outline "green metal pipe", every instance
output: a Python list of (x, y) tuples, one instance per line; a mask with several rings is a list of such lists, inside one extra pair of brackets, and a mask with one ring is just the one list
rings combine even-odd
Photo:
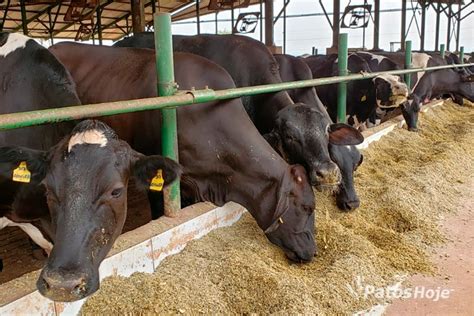
[[(338, 52), (338, 72), (339, 76), (347, 76), (348, 72), (347, 68), (348, 60), (348, 37), (347, 33), (342, 33), (339, 35)], [(340, 82), (338, 85), (337, 111), (337, 121), (344, 123), (346, 122), (346, 111), (347, 89), (347, 82)]]
[[(171, 25), (171, 15), (168, 13), (156, 13), (154, 19), (156, 60), (158, 91), (158, 96), (173, 96), (177, 91), (177, 86), (174, 76), (173, 53)], [(162, 143), (162, 155), (178, 161), (177, 117), (175, 108), (161, 110), (162, 114), (161, 139)], [(179, 181), (176, 182), (164, 189), (164, 212), (166, 216), (175, 217), (181, 208), (180, 201), (180, 196)]]
[(463, 62), (464, 64), (464, 46), (461, 46), (460, 48), (459, 57), (461, 65)]
[(322, 78), (266, 85), (218, 90), (206, 89), (200, 90), (182, 91), (172, 96), (160, 97), (85, 105), (57, 108), (25, 112), (4, 114), (0, 115), (0, 130), (6, 130), (57, 122), (114, 115), (135, 112), (151, 110), (159, 110), (207, 102), (238, 98), (244, 96), (262, 94), (294, 89), (331, 84), (355, 80), (371, 79), (383, 74), (401, 75), (405, 74), (455, 68), (456, 67), (469, 67), (474, 66), (474, 63), (464, 63), (466, 64), (448, 65), (381, 72), (355, 74), (339, 77)]
[[(405, 44), (405, 69), (411, 69), (412, 67), (412, 41), (408, 40)], [(404, 79), (407, 86), (410, 90), (411, 92), (411, 75), (409, 74), (405, 74)]]
[(445, 44), (440, 44), (440, 54), (443, 59), (445, 58)]

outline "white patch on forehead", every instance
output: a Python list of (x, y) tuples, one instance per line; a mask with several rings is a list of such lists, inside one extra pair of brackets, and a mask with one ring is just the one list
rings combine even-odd
[(27, 41), (31, 40), (30, 38), (22, 34), (18, 33), (9, 33), (8, 36), (6, 43), (2, 46), (0, 46), (0, 57), (5, 57), (19, 48), (24, 48), (26, 45)]
[(350, 153), (352, 149), (352, 147), (348, 145), (344, 146), (347, 148)]
[(93, 129), (95, 130), (87, 130), (87, 131), (75, 134), (70, 138), (68, 146), (68, 152), (70, 152), (73, 146), (77, 145), (86, 144), (96, 144), (101, 146), (99, 147), (103, 147), (107, 145), (107, 139), (104, 134), (103, 132)]

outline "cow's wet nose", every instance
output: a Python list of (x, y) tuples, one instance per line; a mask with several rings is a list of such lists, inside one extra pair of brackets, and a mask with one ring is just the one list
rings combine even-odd
[(333, 187), (339, 184), (341, 180), (341, 176), (340, 171), (337, 165), (333, 162), (329, 162), (327, 163), (321, 164), (316, 168), (313, 171), (310, 176), (311, 180), (311, 184), (314, 186), (324, 186), (322, 187), (328, 186)]
[(38, 281), (38, 288), (43, 295), (55, 301), (69, 302), (81, 299), (85, 297), (88, 291), (87, 286), (87, 278), (85, 274), (81, 273), (64, 273), (44, 270)]
[(349, 210), (348, 211), (356, 209), (360, 206), (360, 202), (359, 200), (355, 200), (353, 201), (348, 201), (344, 203), (345, 205), (345, 210)]

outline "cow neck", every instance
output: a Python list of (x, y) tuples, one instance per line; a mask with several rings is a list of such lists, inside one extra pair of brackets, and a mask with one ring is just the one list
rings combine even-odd
[[(221, 115), (208, 113), (207, 118), (216, 122), (225, 122), (225, 124), (211, 124), (207, 121), (195, 120), (190, 117), (186, 118), (187, 111), (179, 111), (179, 126), (187, 125), (190, 130), (200, 130), (202, 135), (212, 135), (212, 136), (196, 138), (180, 129), (180, 161), (185, 167), (185, 173), (183, 177), (183, 190), (196, 200), (212, 202), (217, 205), (222, 205), (231, 201), (238, 203), (246, 208), (255, 217), (262, 228), (272, 219), (276, 209), (279, 193), (284, 188), (283, 184), (289, 175), (289, 166), (273, 149), (258, 132), (253, 124), (248, 118), (242, 106), (233, 101), (234, 106), (228, 104), (222, 107)], [(196, 160), (195, 148), (204, 148), (208, 149), (199, 152), (199, 159)]]
[(289, 95), (286, 91), (282, 91), (268, 95), (259, 96), (259, 103), (254, 105), (260, 113), (264, 115), (265, 118), (268, 122), (272, 129), (277, 117), (278, 112), (289, 105), (295, 104)]
[[(262, 229), (266, 229), (268, 225), (273, 219), (277, 208), (279, 195), (289, 188), (285, 188), (285, 180), (289, 175), (289, 166), (280, 159), (277, 162), (268, 160), (262, 161), (261, 165), (265, 165), (269, 169), (274, 171), (272, 175), (260, 170), (251, 170), (251, 168), (246, 172), (239, 173), (236, 177), (238, 180), (230, 187), (228, 196), (229, 200), (236, 202), (245, 207), (252, 215)], [(244, 183), (249, 184), (243, 186), (239, 183)]]

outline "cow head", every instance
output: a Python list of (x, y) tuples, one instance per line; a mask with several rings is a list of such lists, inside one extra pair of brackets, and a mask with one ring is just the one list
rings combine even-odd
[(373, 80), (375, 86), (376, 94), (376, 98), (377, 106), (381, 108), (392, 108), (397, 107), (401, 104), (407, 100), (408, 93), (408, 89), (405, 83), (401, 82), (399, 77), (387, 74), (376, 76)]
[(407, 125), (408, 130), (411, 131), (418, 131), (417, 126), (418, 118), (422, 100), (417, 95), (413, 94), (409, 96), (408, 100), (404, 102), (401, 106), (402, 114), (404, 118)]
[(263, 136), (289, 163), (303, 165), (308, 172), (311, 184), (318, 189), (325, 187), (335, 189), (340, 182), (341, 178), (340, 171), (336, 164), (331, 160), (328, 150), (328, 144), (341, 145), (353, 145), (361, 143), (363, 140), (361, 133), (351, 126), (342, 123), (332, 124), (328, 118), (316, 108), (303, 104), (296, 104), (284, 108), (278, 112), (275, 126), (272, 132)]
[(360, 201), (355, 190), (353, 179), (353, 172), (359, 167), (363, 161), (363, 156), (355, 146), (338, 146), (330, 145), (329, 150), (332, 159), (340, 168), (342, 175), (342, 181), (335, 193), (336, 197), (336, 203), (339, 209), (346, 211), (352, 210), (358, 208), (360, 204)]
[(159, 156), (145, 156), (131, 149), (127, 143), (117, 138), (115, 132), (102, 122), (87, 120), (77, 125), (69, 136), (65, 137), (60, 143), (48, 151), (38, 151), (17, 147), (0, 147), (0, 164), (2, 171), (14, 169), (23, 162), (31, 174), (31, 181), (42, 183), (46, 190), (46, 197), (52, 220), (54, 232), (54, 246), (36, 284), (41, 294), (55, 301), (73, 301), (81, 299), (95, 292), (99, 286), (99, 265), (105, 257), (122, 230), (127, 210), (127, 189), (129, 178), (134, 175), (139, 185), (149, 187), (152, 179), (165, 185), (177, 178), (181, 172), (180, 166), (172, 160)]
[(282, 248), (288, 258), (293, 261), (298, 262), (308, 262), (312, 260), (316, 252), (316, 246), (314, 238), (315, 216), (314, 208), (315, 208), (314, 194), (308, 181), (305, 170), (302, 166), (294, 165), (288, 168), (281, 182), (276, 209), (272, 217), (266, 219), (264, 225), (260, 224), (265, 231), (267, 238), (273, 243)]

